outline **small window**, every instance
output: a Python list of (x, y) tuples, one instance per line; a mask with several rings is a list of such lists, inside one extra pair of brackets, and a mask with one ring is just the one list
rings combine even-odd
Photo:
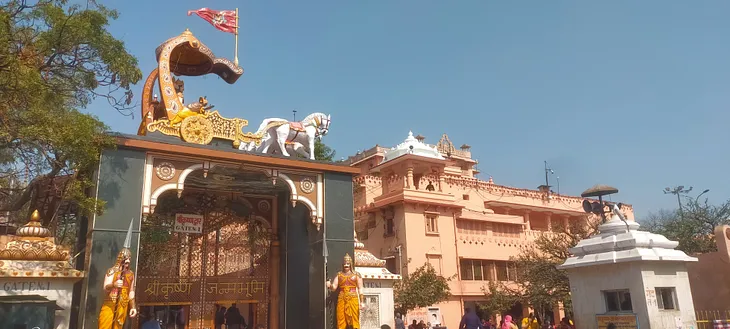
[(604, 291), (607, 312), (632, 312), (633, 310), (631, 300), (631, 296), (629, 290), (618, 290), (614, 291)]
[(461, 270), (461, 279), (464, 280), (474, 280), (474, 272), (472, 260), (466, 259), (462, 259), (460, 260)]
[(426, 214), (425, 217), (426, 225), (425, 223), (426, 229), (426, 233), (437, 234), (438, 232), (438, 215), (434, 214)]
[(464, 199), (462, 200), (469, 200), (469, 195), (467, 194), (463, 194), (462, 198)]
[(510, 281), (509, 268), (508, 263), (506, 262), (502, 262), (498, 261), (494, 263), (497, 270), (497, 281)]
[(389, 237), (389, 236), (393, 236), (395, 234), (394, 229), (394, 222), (392, 218), (388, 218), (390, 219), (386, 219), (384, 223), (384, 236)]
[(392, 273), (397, 274), (401, 273), (400, 272), (398, 269), (396, 262), (396, 258), (394, 257), (389, 257), (385, 259), (386, 261), (386, 269)]
[(442, 271), (441, 260), (441, 256), (437, 255), (427, 255), (427, 260), (429, 264), (433, 267), (438, 275), (441, 275)]
[(484, 279), (482, 268), (482, 261), (480, 260), (473, 260), (472, 263), (473, 263), (474, 279), (474, 280), (479, 281), (483, 281)]
[(672, 287), (663, 287), (661, 288), (655, 288), (657, 300), (658, 308), (662, 310), (677, 310), (676, 299), (676, 289)]

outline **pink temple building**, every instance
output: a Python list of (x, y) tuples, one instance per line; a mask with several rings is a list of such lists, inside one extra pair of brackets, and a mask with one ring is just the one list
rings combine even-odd
[[(457, 328), (465, 306), (477, 310), (479, 302), (485, 299), (484, 289), (490, 280), (511, 281), (512, 275), (509, 260), (539, 235), (550, 231), (554, 225), (565, 225), (571, 221), (581, 221), (587, 217), (581, 205), (584, 198), (553, 194), (548, 187), (542, 186), (537, 190), (522, 189), (495, 184), (490, 176), (488, 181), (478, 179), (477, 161), (471, 157), (470, 147), (466, 144), (456, 149), (445, 133), (436, 145), (425, 144), (423, 137), (410, 134), (405, 141), (393, 148), (375, 147), (346, 159), (350, 166), (361, 168), (361, 174), (354, 179), (354, 203), (357, 236), (373, 254), (387, 261), (387, 267), (393, 273), (406, 275), (427, 262), (445, 277), (456, 277), (450, 283), (452, 297), (449, 301), (411, 312), (405, 318), (408, 325), (413, 319), (432, 323), (437, 322), (450, 328)], [(527, 315), (529, 305), (516, 305), (509, 313), (518, 319)], [(624, 209), (629, 219), (633, 220), (633, 209), (628, 205)], [(562, 310), (556, 305), (554, 317), (559, 320)]]

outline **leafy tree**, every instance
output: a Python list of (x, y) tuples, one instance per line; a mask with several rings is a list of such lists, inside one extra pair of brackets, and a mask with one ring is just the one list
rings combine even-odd
[(90, 1), (83, 6), (68, 4), (68, 0), (10, 0), (0, 2), (0, 100), (0, 211), (10, 211), (21, 220), (27, 220), (31, 209), (39, 209), (46, 226), (52, 221), (62, 206), (71, 204), (81, 211), (101, 211), (104, 204), (86, 196), (85, 190), (93, 185), (88, 174), (97, 163), (102, 149), (114, 146), (112, 138), (106, 135), (107, 127), (94, 116), (80, 112), (94, 99), (102, 98), (121, 113), (129, 115), (133, 106), (131, 87), (142, 78), (136, 58), (127, 52), (123, 43), (106, 31), (109, 21), (117, 17), (117, 12)]
[(315, 142), (315, 147), (314, 152), (316, 161), (317, 160), (331, 162), (333, 163), (336, 152), (326, 145), (318, 138)]
[(491, 282), (484, 290), (487, 302), (480, 305), (486, 310), (493, 314), (505, 312), (518, 302), (524, 305), (530, 305), (535, 309), (535, 313), (540, 319), (544, 319), (547, 312), (551, 310), (551, 306), (561, 301), (567, 310), (571, 308), (570, 287), (568, 277), (565, 271), (556, 268), (572, 255), (568, 249), (575, 246), (579, 241), (597, 233), (597, 228), (600, 222), (600, 218), (592, 216), (586, 216), (584, 221), (572, 222), (569, 227), (559, 226), (554, 227), (553, 232), (547, 232), (537, 237), (533, 244), (522, 249), (520, 253), (511, 259), (513, 266), (510, 270), (516, 274), (511, 282)]
[(682, 211), (674, 210), (662, 210), (650, 214), (641, 222), (645, 229), (651, 232), (663, 235), (671, 240), (679, 242), (678, 249), (690, 254), (696, 254), (717, 251), (714, 230), (715, 226), (730, 224), (730, 199), (721, 205), (713, 205), (708, 203), (706, 198), (704, 202), (688, 197), (682, 206)]
[(394, 285), (394, 300), (397, 312), (404, 314), (417, 308), (426, 307), (448, 300), (450, 296), (450, 289), (448, 283), (451, 279), (438, 275), (431, 264), (426, 263), (418, 268), (412, 273), (406, 276), (399, 282)]

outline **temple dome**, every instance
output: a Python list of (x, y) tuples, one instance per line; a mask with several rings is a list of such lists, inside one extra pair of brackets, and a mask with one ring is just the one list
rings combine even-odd
[(386, 162), (407, 154), (412, 154), (425, 157), (444, 160), (445, 159), (439, 152), (436, 147), (432, 147), (426, 144), (414, 137), (412, 131), (411, 131), (406, 139), (395, 147), (385, 151), (382, 163)]
[(665, 236), (638, 230), (640, 225), (634, 221), (622, 221), (615, 213), (609, 221), (599, 226), (599, 234), (581, 241), (569, 251), (574, 255), (568, 259), (558, 268), (565, 269), (596, 265), (638, 261), (658, 261), (693, 262), (698, 258), (691, 257), (682, 251), (676, 249), (678, 242), (669, 240)]

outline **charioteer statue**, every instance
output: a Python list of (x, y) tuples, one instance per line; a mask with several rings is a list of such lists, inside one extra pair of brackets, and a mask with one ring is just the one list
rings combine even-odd
[(364, 303), (364, 296), (362, 295), (363, 287), (363, 281), (360, 275), (353, 270), (353, 264), (352, 259), (349, 254), (344, 255), (343, 270), (338, 273), (333, 282), (327, 280), (326, 284), (327, 288), (333, 291), (339, 290), (336, 312), (337, 328), (342, 329), (349, 327), (353, 329), (360, 329), (360, 313), (361, 303)]
[[(207, 96), (203, 96), (199, 98), (198, 102), (191, 103), (183, 106), (182, 110), (178, 111), (175, 115), (170, 121), (170, 125), (173, 126), (180, 124), (186, 118), (198, 115), (204, 114), (215, 106), (211, 105), (208, 105)], [(180, 79), (173, 78), (175, 89), (179, 100), (181, 104), (185, 104), (184, 101), (184, 81)]]
[(137, 316), (137, 311), (135, 307), (134, 274), (130, 269), (131, 261), (131, 244), (132, 222), (127, 233), (123, 248), (118, 255), (114, 265), (106, 272), (103, 285), (104, 293), (105, 297), (99, 314), (98, 325), (98, 329), (122, 329), (126, 320), (128, 315), (133, 318)]

